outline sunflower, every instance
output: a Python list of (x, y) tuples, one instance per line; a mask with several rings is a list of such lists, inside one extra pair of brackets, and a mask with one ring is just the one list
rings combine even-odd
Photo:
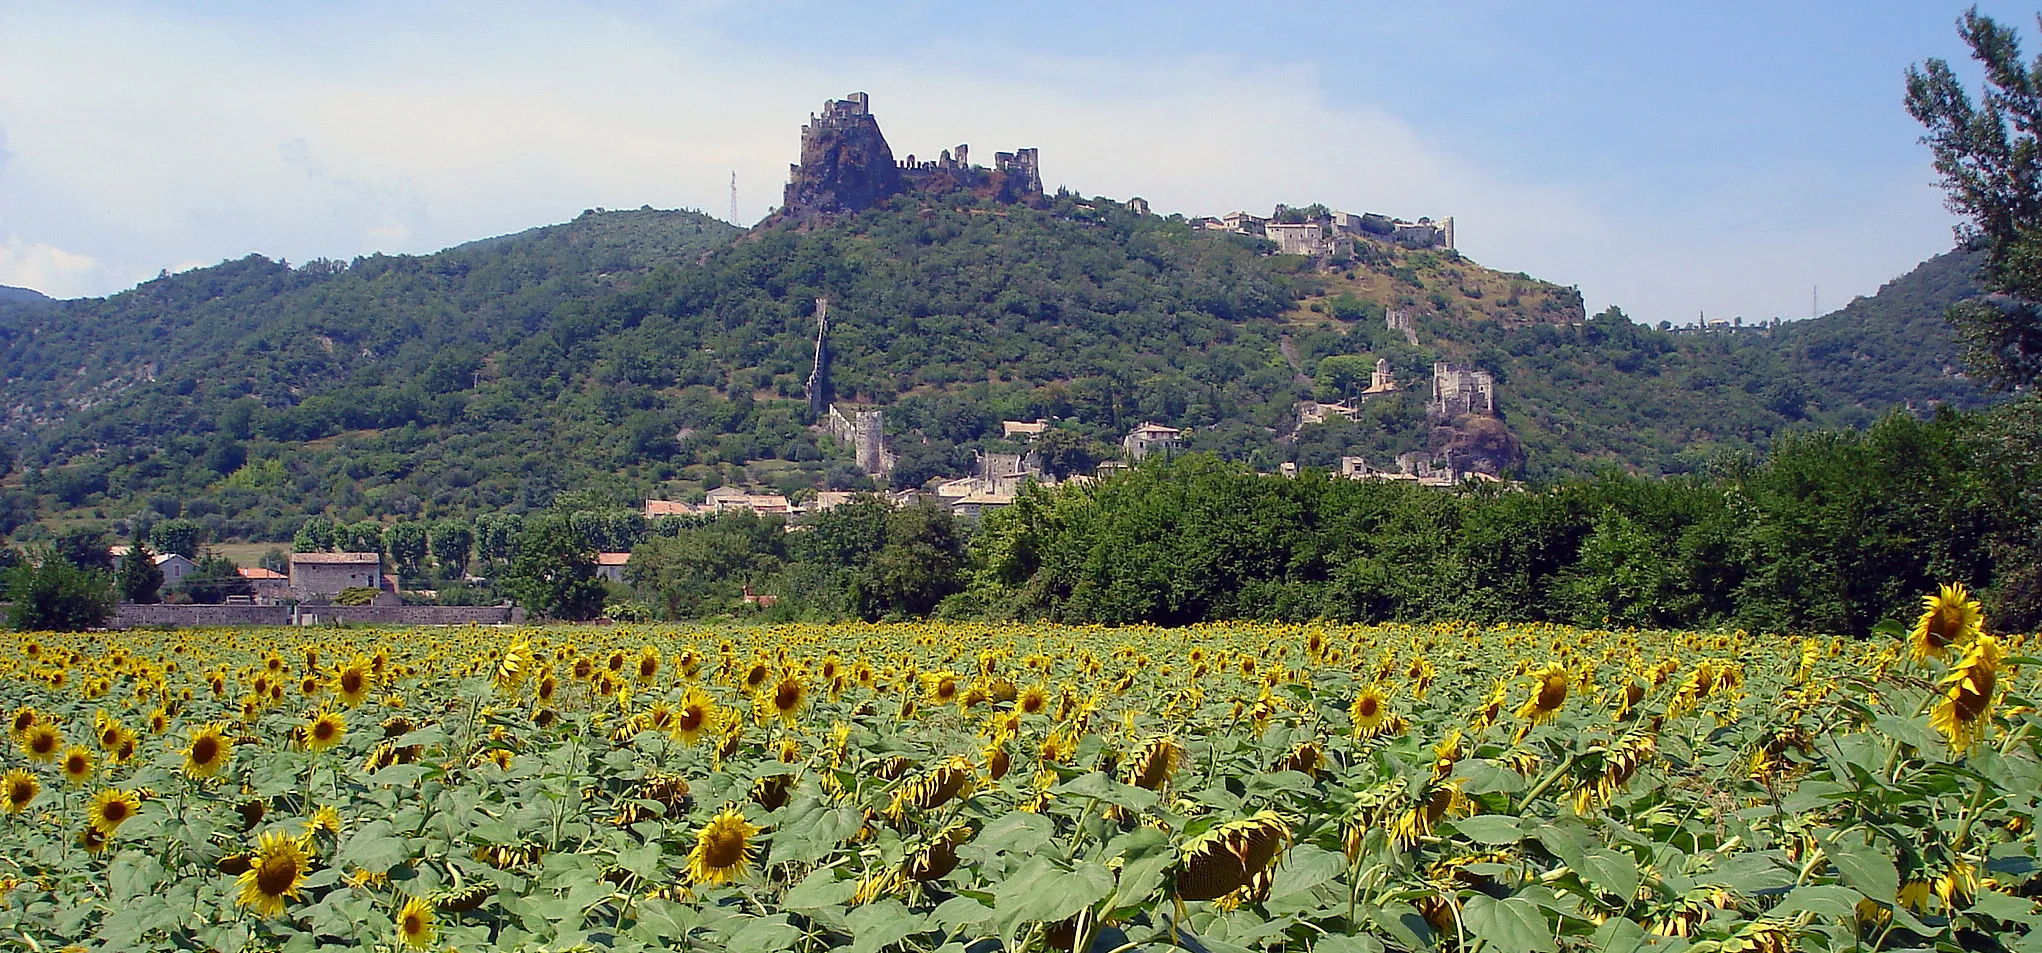
[(773, 688), (769, 698), (762, 695), (765, 713), (776, 717), (784, 724), (791, 726), (806, 700), (807, 689), (799, 673), (791, 671), (784, 675)]
[(72, 745), (65, 751), (61, 761), (61, 771), (66, 781), (75, 786), (83, 785), (92, 778), (94, 766), (91, 750), (79, 745)]
[(703, 826), (698, 833), (696, 845), (689, 854), (687, 868), (690, 879), (697, 884), (716, 885), (728, 883), (746, 875), (751, 849), (750, 838), (761, 830), (747, 822), (743, 814), (735, 808), (727, 808)]
[(686, 744), (692, 745), (696, 743), (705, 729), (714, 723), (716, 712), (715, 704), (712, 697), (698, 688), (690, 687), (685, 694), (674, 716), (671, 729), (674, 736)]
[(321, 710), (305, 728), (305, 748), (315, 752), (324, 751), (333, 747), (341, 741), (346, 729), (345, 720), (341, 714), (328, 710)]
[(1184, 754), (1184, 749), (1173, 738), (1164, 736), (1151, 739), (1140, 748), (1128, 764), (1128, 783), (1152, 791), (1161, 788), (1175, 773)]
[(32, 706), (24, 706), (15, 710), (11, 717), (9, 731), (10, 735), (20, 741), (32, 727), (42, 722), (42, 714)]
[(1370, 740), (1380, 734), (1391, 715), (1386, 693), (1378, 686), (1371, 684), (1360, 693), (1351, 704), (1350, 713), (1355, 737)]
[(535, 665), (535, 659), (528, 640), (519, 637), (504, 653), (492, 675), (492, 684), (499, 693), (514, 696)]
[(1565, 667), (1554, 661), (1531, 673), (1533, 681), (1532, 690), (1525, 702), (1516, 712), (1517, 717), (1528, 719), (1534, 726), (1552, 721), (1566, 701), (1572, 679)]
[(375, 680), (372, 661), (358, 654), (336, 672), (333, 678), (333, 687), (342, 702), (349, 707), (356, 707), (362, 704), (374, 690)]
[(141, 801), (135, 793), (117, 789), (107, 789), (97, 793), (89, 803), (87, 810), (90, 826), (104, 837), (111, 837), (121, 825), (138, 813)]
[(1176, 879), (1176, 896), (1182, 900), (1219, 900), (1246, 894), (1266, 894), (1269, 886), (1269, 874), (1292, 839), (1290, 827), (1280, 815), (1266, 810), (1252, 817), (1220, 825), (1195, 838), (1184, 846)]
[(1972, 639), (1962, 658), (1943, 679), (1938, 688), (1940, 696), (1931, 711), (1931, 724), (1947, 738), (1952, 749), (1958, 753), (1968, 752), (1984, 734), (1989, 726), (1997, 688), (1999, 667), (2004, 660), (2004, 651), (1996, 637), (1981, 634)]
[(286, 899), (296, 899), (310, 863), (310, 856), (305, 843), (279, 832), (272, 831), (261, 835), (248, 869), (236, 878), (240, 889), (237, 905), (252, 907), (259, 916), (272, 917), (283, 913)]
[(186, 752), (185, 773), (196, 778), (210, 778), (217, 774), (232, 757), (232, 742), (225, 736), (223, 724), (215, 723), (200, 727), (192, 732)]
[(415, 950), (429, 948), (436, 934), (433, 906), (422, 898), (414, 896), (408, 899), (400, 908), (394, 918), (399, 940), (404, 946)]
[(322, 832), (337, 835), (341, 832), (344, 822), (338, 810), (330, 805), (322, 805), (303, 823), (304, 833), (308, 835)]
[(40, 784), (35, 776), (24, 770), (18, 768), (7, 771), (4, 776), (0, 776), (0, 807), (10, 814), (17, 814), (24, 810), (40, 793)]
[(639, 654), (635, 666), (635, 678), (640, 685), (652, 683), (656, 679), (661, 667), (661, 659), (660, 654), (656, 648), (648, 645), (643, 648)]
[(26, 755), (33, 761), (47, 763), (55, 760), (63, 747), (62, 737), (53, 726), (47, 723), (37, 722), (21, 734), (20, 743)]
[(1049, 701), (1049, 694), (1045, 687), (1039, 684), (1029, 686), (1021, 691), (1016, 702), (1016, 710), (1025, 714), (1034, 715), (1042, 714), (1047, 709)]
[(117, 720), (101, 713), (95, 716), (95, 739), (103, 750), (111, 752), (119, 748), (123, 738), (129, 731)]
[(1952, 646), (1961, 646), (1982, 632), (1983, 616), (1979, 602), (1971, 598), (1962, 583), (1941, 586), (1937, 593), (1922, 597), (1923, 610), (1909, 637), (1909, 654), (1914, 660), (1923, 661), (1930, 657), (1945, 658)]

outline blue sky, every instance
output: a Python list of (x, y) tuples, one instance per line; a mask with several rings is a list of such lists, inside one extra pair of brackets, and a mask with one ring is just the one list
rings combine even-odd
[[(1319, 201), (1345, 210), (1456, 217), (1461, 248), (1486, 265), (1580, 286), (1593, 309), (1616, 303), (1640, 321), (1807, 316), (1816, 286), (1826, 312), (1950, 246), (1951, 222), (1901, 98), (1904, 69), (1930, 56), (1965, 60), (1953, 26), (1963, 7), (1930, 3), (1521, 4), (1093, 3), (521, 3), (135, 4), (14, 0), (0, 9), (0, 281), (64, 296), (111, 293), (152, 275), (258, 252), (291, 260), (420, 251), (568, 218), (587, 207), (692, 207), (727, 216), (732, 171), (747, 224), (777, 202), (802, 121), (827, 98), (865, 89), (897, 155), (970, 142), (978, 155), (1026, 144), (1041, 148), (1046, 182), (1197, 215)], [(1983, 4), (2032, 40), (2033, 10)]]

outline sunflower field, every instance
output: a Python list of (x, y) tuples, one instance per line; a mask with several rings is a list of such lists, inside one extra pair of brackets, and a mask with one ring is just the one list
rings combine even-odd
[(1221, 625), (1171, 629), (948, 624), (793, 626), (762, 628), (299, 629), (20, 635), (0, 649), (10, 741), (0, 792), (0, 945), (20, 949), (1025, 950), (1380, 951), (2031, 949), (2042, 886), (2035, 828), (2042, 773), (2028, 638), (1991, 632), (1961, 589), (1931, 595), (1914, 630), (1889, 625), (1871, 640), (1553, 627)]

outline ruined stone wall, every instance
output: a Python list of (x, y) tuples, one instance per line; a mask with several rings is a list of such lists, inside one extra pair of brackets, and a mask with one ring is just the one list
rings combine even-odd
[(227, 626), (280, 626), (298, 624), (358, 623), (412, 625), (508, 624), (524, 620), (524, 611), (507, 606), (300, 606), (214, 605), (125, 605), (119, 606), (108, 627), (119, 629), (146, 626), (192, 627)]

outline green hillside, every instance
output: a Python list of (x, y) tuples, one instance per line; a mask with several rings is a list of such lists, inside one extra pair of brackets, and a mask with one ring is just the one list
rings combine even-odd
[[(152, 281), (113, 297), (0, 309), (5, 438), (21, 461), (0, 492), (0, 527), (47, 519), (193, 516), (221, 539), (284, 539), (305, 515), (418, 517), (540, 507), (567, 489), (620, 503), (741, 481), (799, 489), (864, 485), (846, 452), (811, 427), (801, 389), (813, 354), (815, 298), (829, 297), (836, 399), (886, 407), (905, 482), (968, 471), (972, 448), (999, 447), (1000, 419), (1053, 418), (1096, 457), (1145, 419), (1192, 428), (1190, 445), (1269, 470), (1285, 460), (1331, 467), (1346, 453), (1377, 462), (1438, 443), (1424, 411), (1433, 360), (1467, 363), (1494, 373), (1505, 442), (1520, 446), (1518, 472), (1541, 478), (1615, 465), (1647, 472), (1689, 471), (1725, 449), (1761, 451), (1788, 429), (1861, 423), (1904, 401), (1978, 399), (1945, 373), (1955, 347), (1924, 332), (1965, 276), (1901, 281), (1833, 316), (1771, 334), (1685, 336), (1644, 328), (1612, 312), (1581, 321), (1577, 291), (1485, 268), (1454, 253), (1371, 244), (1319, 271), (1248, 236), (1203, 231), (1108, 200), (1055, 195), (1038, 207), (911, 193), (823, 225), (770, 224), (747, 234), (694, 212), (589, 212), (571, 222), (421, 255), (290, 265), (256, 256)], [(1296, 402), (1348, 389), (1353, 359), (1387, 359), (1406, 389), (1349, 420), (1294, 430)], [(1389, 309), (1415, 315), (1411, 336), (1384, 326)], [(1915, 336), (1918, 351), (1886, 349)]]

